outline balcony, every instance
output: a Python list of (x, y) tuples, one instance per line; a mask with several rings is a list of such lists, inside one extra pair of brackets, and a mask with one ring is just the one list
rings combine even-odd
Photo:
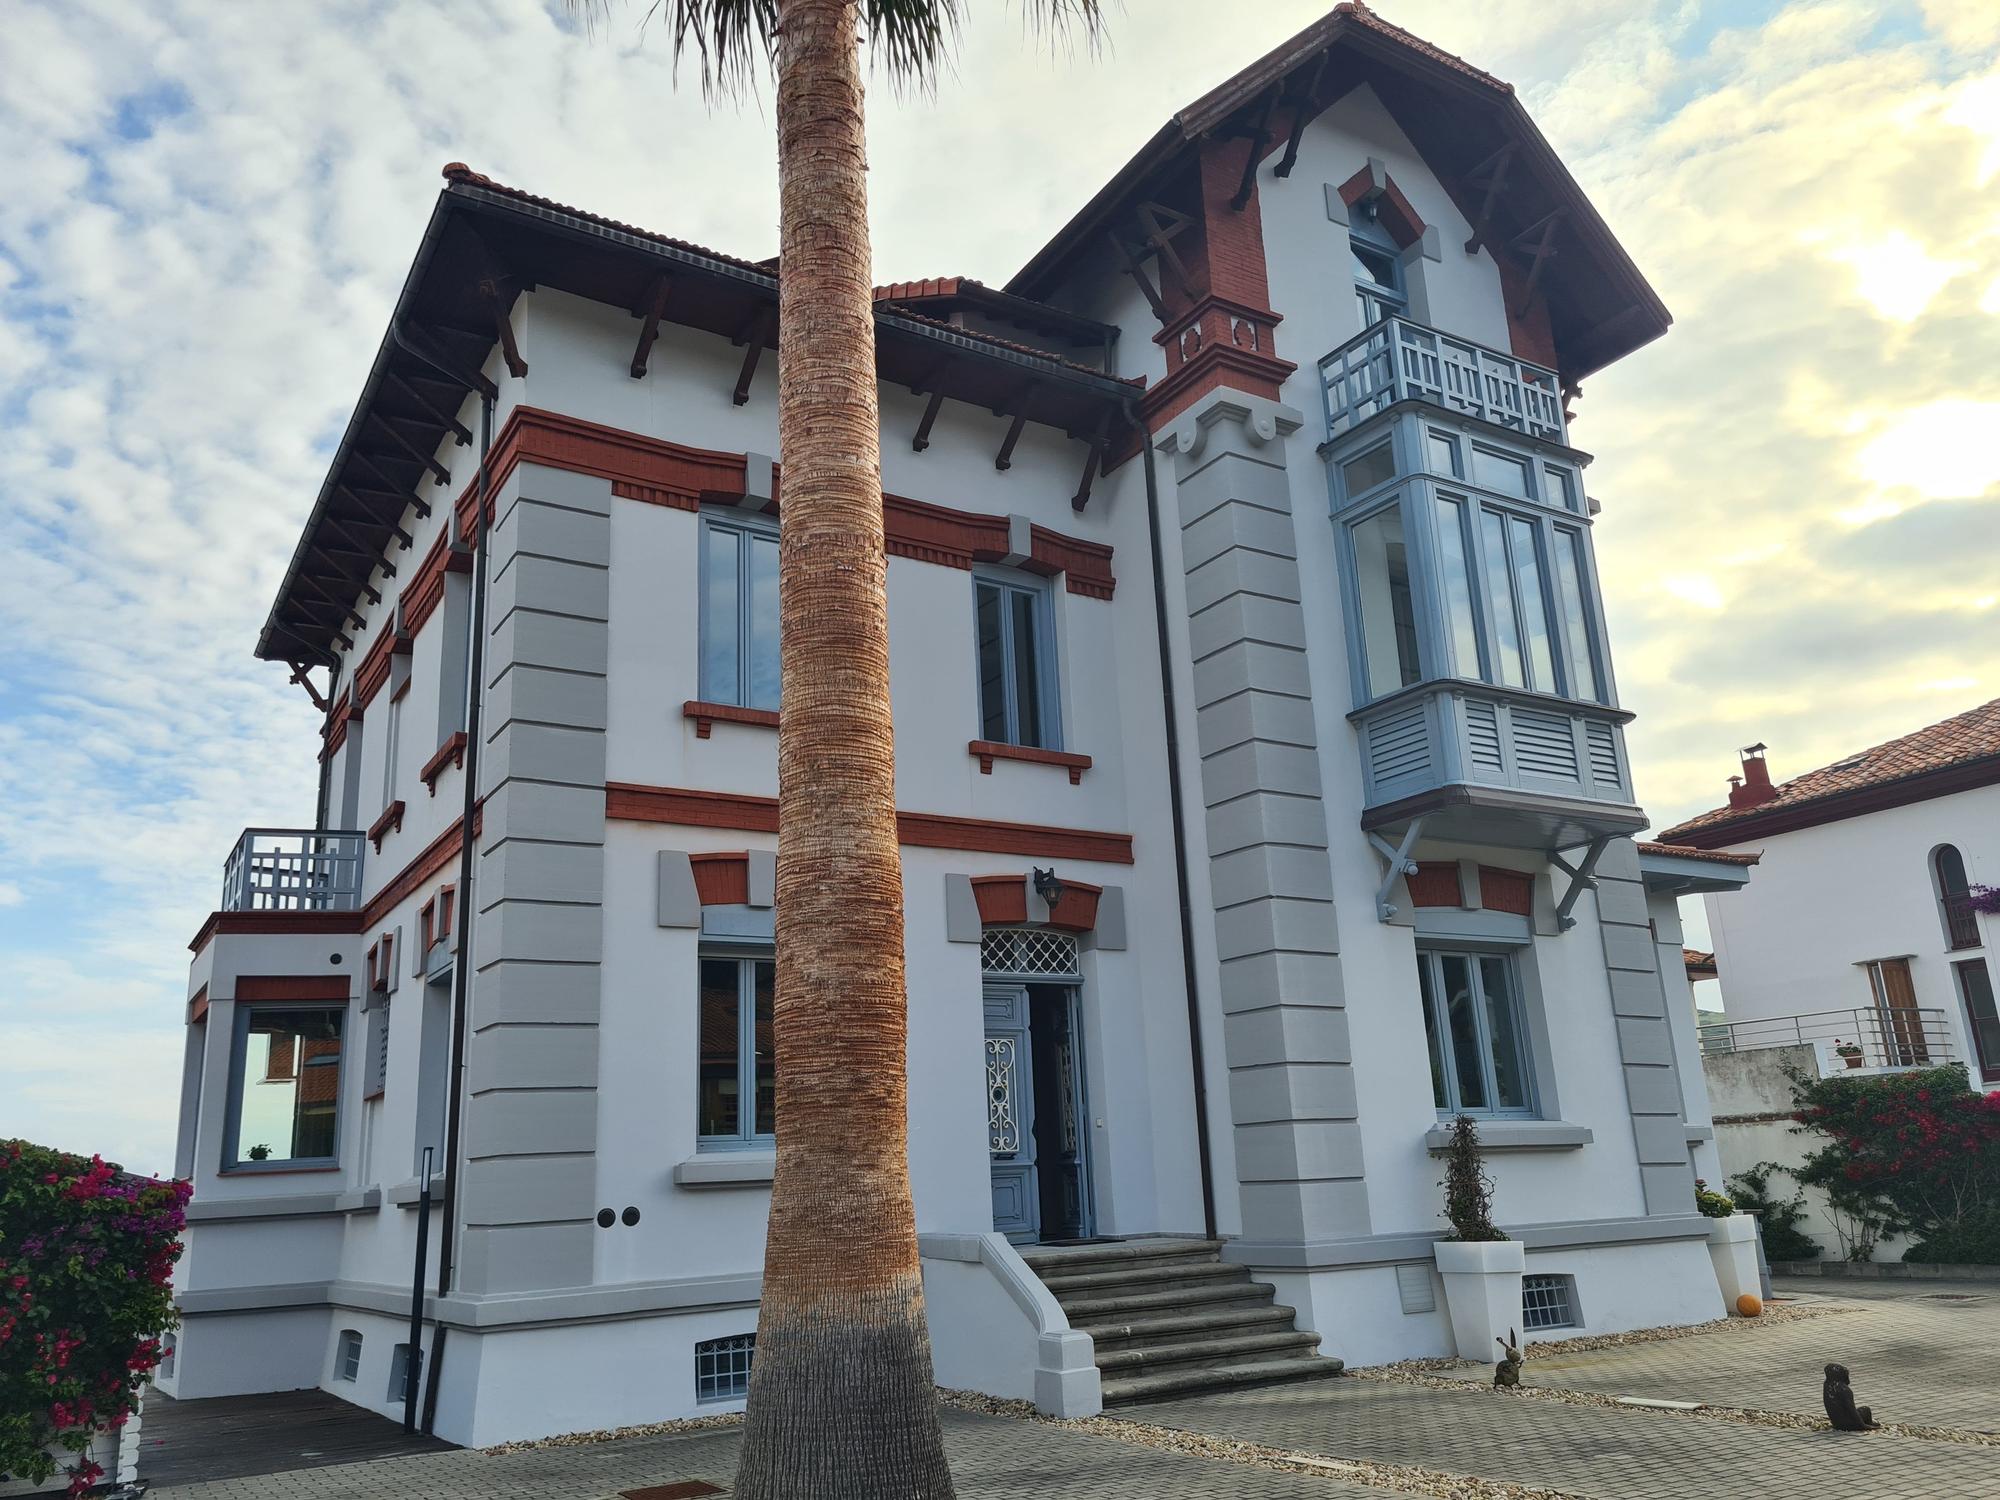
[(1336, 439), (1366, 420), (1402, 401), (1421, 401), (1533, 437), (1567, 445), (1559, 378), (1553, 371), (1399, 317), (1390, 316), (1319, 361), (1330, 440)]
[(1644, 828), (1647, 818), (1634, 804), (1622, 729), (1632, 715), (1618, 709), (1456, 679), (1415, 684), (1354, 712), (1365, 790), (1362, 826), (1372, 832), (1424, 818), (1428, 836), (1524, 848), (1558, 848)]
[(359, 906), (365, 833), (358, 831), (325, 831), (256, 828), (245, 830), (225, 864), (224, 886), (219, 910), (226, 912), (337, 912), (354, 910)]
[(1827, 1052), (1834, 1067), (1842, 1066), (1832, 1049), (1843, 1044), (1860, 1049), (1860, 1056), (1846, 1065), (1857, 1068), (1884, 1069), (1938, 1066), (1954, 1061), (1954, 1043), (1949, 1023), (1942, 1009), (1893, 1007), (1827, 1011), (1704, 1025), (1699, 1028), (1700, 1048), (1706, 1055), (1815, 1044)]

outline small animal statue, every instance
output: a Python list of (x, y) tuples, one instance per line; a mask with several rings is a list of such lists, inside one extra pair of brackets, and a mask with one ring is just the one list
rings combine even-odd
[(1522, 1355), (1518, 1345), (1516, 1331), (1510, 1328), (1508, 1337), (1504, 1340), (1496, 1337), (1496, 1343), (1502, 1347), (1502, 1356), (1496, 1366), (1493, 1383), (1495, 1387), (1519, 1387)]
[(1873, 1430), (1877, 1427), (1870, 1407), (1857, 1407), (1852, 1389), (1848, 1370), (1840, 1364), (1829, 1363), (1824, 1368), (1823, 1403), (1832, 1427), (1836, 1430), (1854, 1432)]

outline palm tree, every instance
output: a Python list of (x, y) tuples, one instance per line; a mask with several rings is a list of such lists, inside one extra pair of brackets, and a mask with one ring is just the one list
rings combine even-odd
[[(753, 1379), (735, 1494), (745, 1500), (943, 1500), (953, 1494), (937, 1416), (907, 1159), (906, 1003), (901, 869), (895, 815), (880, 451), (860, 35), (893, 81), (928, 87), (952, 48), (961, 0), (654, 0), (679, 56), (696, 51), (705, 91), (730, 94), (749, 84), (760, 56), (775, 63), (780, 197), (779, 443), (784, 468), (780, 536), (781, 703), (776, 928), (777, 1147)], [(1098, 0), (1025, 0), (1030, 23), (1077, 24), (1094, 41), (1100, 18)]]

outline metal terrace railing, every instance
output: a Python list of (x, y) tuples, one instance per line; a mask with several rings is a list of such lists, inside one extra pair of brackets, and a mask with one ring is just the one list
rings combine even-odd
[(1330, 438), (1337, 438), (1366, 419), (1402, 400), (1424, 400), (1443, 408), (1533, 436), (1566, 444), (1560, 383), (1556, 372), (1393, 315), (1381, 320), (1319, 362)]
[(1891, 1007), (1828, 1011), (1704, 1025), (1699, 1028), (1700, 1047), (1707, 1054), (1817, 1043), (1832, 1047), (1842, 1044), (1861, 1048), (1859, 1067), (1881, 1068), (1933, 1066), (1954, 1061), (1954, 1042), (1943, 1009)]
[(265, 911), (352, 911), (360, 901), (364, 832), (252, 828), (244, 831), (225, 864), (221, 910), (232, 912)]

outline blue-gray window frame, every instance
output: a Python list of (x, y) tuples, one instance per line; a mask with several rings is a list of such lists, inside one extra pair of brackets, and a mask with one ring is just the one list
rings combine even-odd
[(1381, 225), (1370, 204), (1363, 202), (1351, 206), (1349, 212), (1350, 255), (1360, 250), (1386, 259), (1393, 275), (1393, 287), (1371, 280), (1364, 282), (1357, 276), (1353, 277), (1357, 308), (1364, 298), (1374, 305), (1374, 315), (1362, 319), (1362, 329), (1372, 328), (1388, 317), (1406, 315), (1409, 307), (1408, 285), (1402, 259), (1403, 249)]
[[(726, 694), (710, 678), (707, 646), (712, 615), (708, 532), (713, 529), (735, 533), (742, 537), (778, 539), (777, 519), (752, 512), (723, 512), (704, 507), (700, 514), (701, 532), (697, 549), (698, 569), (698, 691), (701, 701), (777, 711), (780, 703), (751, 702), (751, 641), (755, 614), (750, 583), (750, 546), (739, 545), (736, 584), (736, 689)], [(779, 632), (779, 621), (774, 618), (768, 624), (774, 635)]]
[[(1335, 520), (1337, 561), (1342, 585), (1354, 703), (1358, 709), (1407, 687), (1370, 692), (1352, 529), (1390, 506), (1400, 507), (1416, 618), (1420, 674), (1417, 684), (1456, 679), (1583, 704), (1614, 708), (1618, 705), (1589, 516), (1554, 499), (1523, 500), (1481, 487), (1462, 476), (1440, 475), (1429, 463), (1432, 435), (1452, 441), (1459, 470), (1469, 469), (1466, 445), (1474, 440), (1526, 460), (1538, 495), (1548, 495), (1545, 470), (1556, 466), (1572, 476), (1572, 493), (1581, 505), (1582, 490), (1573, 465), (1483, 431), (1476, 434), (1408, 414), (1399, 420), (1344, 436), (1327, 463)], [(1557, 683), (1519, 688), (1500, 681), (1495, 659), (1497, 636), (1479, 512), (1485, 509), (1533, 525)], [(1458, 502), (1479, 661), (1458, 663), (1444, 607), (1439, 543), (1445, 500)], [(1579, 537), (1581, 606), (1588, 638), (1584, 645), (1602, 693), (1595, 697), (1570, 683), (1574, 659), (1561, 600), (1555, 552), (1566, 532)], [(1394, 444), (1395, 475), (1365, 491), (1348, 494), (1343, 477), (1345, 465), (1388, 440)], [(1511, 601), (1520, 610), (1513, 570), (1507, 569)]]
[[(240, 1174), (338, 1165), (346, 1113), (345, 1096), (350, 1085), (346, 1066), (351, 1035), (351, 1002), (342, 1001), (235, 1001), (229, 1064), (229, 1075), (220, 1168), (223, 1173)], [(336, 1065), (341, 1070), (335, 1094), (333, 1151), (330, 1156), (302, 1158), (237, 1159), (236, 1144), (240, 1131), (247, 1039), (253, 1013), (334, 1011), (341, 1012), (341, 1049)], [(305, 1066), (302, 1046), (298, 1065), (301, 1085)]]
[[(1536, 1040), (1527, 1006), (1526, 985), (1518, 947), (1499, 947), (1447, 942), (1420, 942), (1415, 949), (1418, 967), (1431, 973), (1431, 999), (1426, 1003), (1421, 981), (1418, 988), (1418, 1002), (1431, 1007), (1431, 1021), (1426, 1023), (1426, 1062), (1435, 1066), (1445, 1088), (1446, 1101), (1436, 1104), (1438, 1118), (1445, 1121), (1463, 1113), (1475, 1118), (1540, 1119), (1543, 1092), (1538, 1080)], [(1497, 958), (1505, 967), (1519, 1066), (1529, 1102), (1517, 1107), (1465, 1106), (1460, 1096), (1446, 1001), (1443, 961), (1447, 956), (1465, 959), (1479, 999), (1484, 999), (1484, 978), (1479, 961)], [(1489, 1101), (1497, 1092), (1497, 1071), (1485, 1005), (1475, 1005), (1473, 1012), (1480, 1050), (1479, 1065)]]
[[(755, 963), (776, 963), (773, 947), (753, 942), (725, 942), (705, 941), (698, 950), (695, 1025), (697, 1150), (705, 1152), (774, 1148), (775, 1133), (756, 1133)], [(737, 968), (738, 1025), (737, 1064), (739, 1130), (732, 1135), (699, 1134), (701, 1101), (700, 1058), (700, 964), (710, 962), (732, 962)]]
[[(979, 658), (979, 592), (982, 587), (996, 587), (1006, 597), (1025, 600), (1033, 615), (1037, 660), (1037, 704), (1043, 731), (1040, 743), (1027, 747), (1058, 751), (1063, 748), (1063, 737), (1053, 591), (1049, 580), (1030, 574), (988, 567), (973, 570), (973, 670), (974, 714), (979, 738), (985, 739), (984, 707), (981, 697), (981, 666)], [(1021, 747), (1013, 630), (1002, 627), (1005, 737), (998, 742)]]

